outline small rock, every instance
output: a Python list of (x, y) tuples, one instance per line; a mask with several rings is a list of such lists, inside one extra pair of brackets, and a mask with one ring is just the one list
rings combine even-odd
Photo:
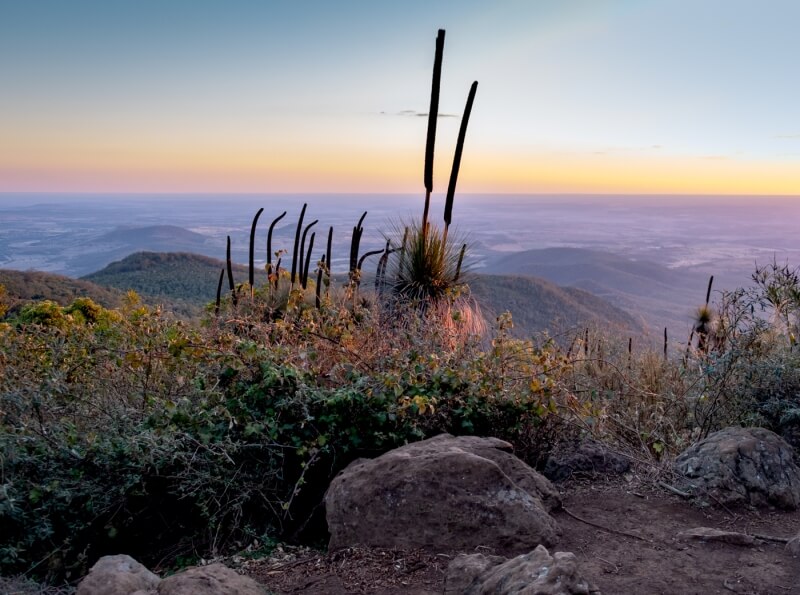
[(689, 540), (693, 539), (703, 541), (713, 541), (725, 543), (733, 545), (748, 546), (754, 545), (756, 540), (753, 536), (737, 532), (732, 532), (705, 527), (698, 527), (679, 532), (677, 538), (683, 540)]
[(795, 557), (800, 556), (800, 535), (796, 535), (796, 536), (790, 539), (786, 544), (785, 548), (791, 555)]
[(466, 592), (474, 580), (490, 568), (501, 564), (508, 559), (500, 556), (486, 556), (482, 554), (464, 555), (463, 554), (458, 556), (448, 565), (445, 591), (445, 595), (459, 595)]
[(162, 580), (158, 587), (158, 595), (265, 595), (266, 591), (251, 578), (240, 575), (233, 570), (219, 563), (204, 566), (191, 568)]
[(136, 593), (153, 593), (160, 582), (159, 577), (128, 555), (114, 555), (101, 557), (92, 567), (87, 575), (79, 584), (77, 590), (77, 595), (132, 595)]
[(540, 545), (531, 552), (508, 560), (496, 557), (487, 557), (480, 554), (458, 556), (448, 566), (444, 594), (451, 595), (599, 595), (600, 591), (578, 573), (576, 556), (568, 552), (557, 552), (551, 557), (546, 548)]
[(588, 476), (613, 474), (618, 475), (627, 473), (630, 468), (630, 459), (611, 451), (604, 445), (593, 440), (586, 440), (570, 447), (562, 447), (548, 458), (543, 473), (545, 477), (556, 482), (563, 481), (575, 475)]

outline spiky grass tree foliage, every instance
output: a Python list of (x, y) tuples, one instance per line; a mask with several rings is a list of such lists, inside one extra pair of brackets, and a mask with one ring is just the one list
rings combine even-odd
[(462, 243), (451, 236), (446, 239), (443, 231), (438, 226), (427, 225), (427, 234), (421, 222), (413, 221), (407, 226), (408, 232), (405, 238), (405, 245), (401, 246), (402, 258), (390, 259), (390, 274), (388, 282), (395, 297), (411, 302), (434, 302), (453, 294), (455, 290), (463, 286), (463, 273), (459, 267)]
[(710, 306), (707, 304), (698, 308), (695, 314), (694, 326), (693, 330), (697, 338), (697, 349), (704, 353), (708, 351), (709, 343), (709, 336), (713, 328), (714, 318), (713, 312)]
[(709, 304), (710, 300), (714, 277), (711, 276), (708, 284), (705, 302), (695, 313), (693, 325), (689, 340), (689, 347), (691, 347), (692, 341), (695, 335), (697, 338), (697, 350), (703, 353), (707, 353), (709, 346), (709, 337), (714, 321), (714, 314), (712, 309)]

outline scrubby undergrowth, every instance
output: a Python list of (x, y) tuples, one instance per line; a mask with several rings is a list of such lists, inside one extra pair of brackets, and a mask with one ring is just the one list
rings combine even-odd
[(785, 290), (777, 318), (775, 289), (790, 271), (776, 267), (753, 288), (721, 295), (704, 348), (689, 347), (683, 358), (626, 348), (624, 343), (583, 333), (566, 353), (545, 339), (537, 344), (509, 338), (510, 317), (502, 316), (490, 337), (471, 334), (455, 298), (434, 309), (393, 305), (389, 312), (348, 290), (323, 298), (319, 309), (314, 306), (314, 286), (277, 295), (271, 285), (233, 305), (224, 301), (219, 315), (192, 326), (139, 303), (133, 294), (120, 310), (107, 310), (84, 298), (66, 307), (43, 301), (24, 307), (0, 327), (0, 568), (5, 575), (23, 573), (56, 581), (80, 577), (99, 555), (123, 550), (151, 565), (176, 565), (207, 556), (286, 539), (321, 542), (326, 535), (319, 502), (330, 479), (355, 457), (374, 456), (401, 444), (444, 432), (497, 436), (511, 441), (523, 459), (540, 464), (552, 443), (586, 434), (602, 439), (657, 469), (694, 439), (729, 424), (760, 424), (778, 431), (795, 443), (800, 419), (800, 377), (795, 343), (797, 295)]
[(99, 555), (123, 550), (151, 564), (170, 564), (279, 539), (325, 537), (316, 512), (329, 479), (355, 457), (376, 455), (398, 445), (442, 432), (492, 434), (535, 448), (546, 410), (556, 408), (558, 379), (565, 366), (564, 358), (552, 349), (540, 349), (498, 333), (490, 346), (462, 331), (457, 309), (449, 311), (451, 324), (441, 325), (442, 309), (392, 308), (390, 323), (378, 306), (364, 306), (349, 295), (324, 299), (320, 309), (301, 290), (294, 290), (276, 311), (267, 287), (234, 306), (223, 303), (221, 315), (195, 327), (139, 303), (133, 294), (121, 310), (106, 310), (83, 298), (67, 308), (43, 301), (24, 308), (0, 330), (0, 372), (3, 378), (0, 399), (0, 567), (4, 575), (23, 572), (56, 580), (78, 578)]

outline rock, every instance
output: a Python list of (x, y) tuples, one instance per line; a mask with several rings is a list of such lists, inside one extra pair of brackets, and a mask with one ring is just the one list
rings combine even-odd
[(251, 578), (242, 576), (221, 564), (212, 564), (207, 566), (191, 568), (162, 580), (137, 561), (126, 555), (104, 556), (93, 566), (89, 573), (79, 584), (76, 595), (265, 595), (265, 591)]
[(563, 481), (575, 475), (583, 475), (592, 476), (598, 474), (611, 474), (620, 475), (630, 470), (630, 459), (622, 455), (612, 452), (602, 444), (593, 440), (586, 440), (577, 444), (562, 449), (549, 457), (545, 465), (544, 476), (553, 481)]
[(266, 591), (251, 578), (240, 575), (233, 570), (219, 563), (204, 566), (191, 568), (162, 580), (158, 588), (158, 595), (266, 595)]
[(703, 498), (708, 498), (710, 504), (731, 505), (748, 505), (756, 507), (774, 506), (792, 510), (797, 509), (800, 504), (800, 469), (795, 463), (793, 450), (785, 441), (771, 431), (761, 428), (730, 427), (716, 432), (685, 450), (676, 460), (676, 469), (685, 478), (693, 493)]
[(509, 443), (493, 438), (457, 437), (444, 434), (434, 438), (400, 447), (375, 459), (355, 461), (334, 479), (325, 496), (326, 514), (331, 535), (329, 549), (334, 550), (356, 545), (404, 549), (421, 547), (438, 551), (455, 551), (483, 545), (502, 551), (517, 552), (527, 551), (539, 544), (552, 545), (556, 539), (557, 529), (555, 521), (547, 512), (559, 504), (558, 492), (548, 481), (513, 455)]
[(790, 553), (794, 557), (800, 556), (800, 534), (792, 538), (787, 542), (785, 547), (786, 551)]
[(561, 508), (561, 500), (559, 492), (550, 481), (513, 454), (513, 448), (511, 444), (496, 438), (486, 438), (470, 436), (454, 437), (447, 434), (442, 434), (431, 439), (408, 445), (411, 451), (418, 453), (433, 452), (440, 448), (440, 443), (449, 441), (457, 447), (495, 462), (508, 477), (520, 487), (529, 493), (537, 495), (549, 511)]
[(499, 556), (486, 556), (482, 554), (465, 555), (461, 554), (452, 560), (447, 568), (445, 590), (445, 595), (451, 595), (462, 594), (466, 592), (477, 578), (489, 569), (499, 565), (507, 561), (507, 558)]
[(132, 595), (137, 592), (152, 593), (160, 583), (160, 578), (128, 555), (114, 555), (101, 557), (92, 567), (87, 575), (79, 584), (77, 590), (77, 595)]
[(685, 540), (716, 541), (733, 545), (750, 546), (755, 544), (755, 537), (743, 533), (726, 531), (705, 527), (698, 527), (682, 531), (677, 535), (678, 539)]
[(531, 552), (508, 560), (495, 557), (488, 557), (478, 554), (457, 556), (448, 566), (444, 594), (449, 595), (599, 595), (600, 591), (579, 574), (575, 555), (568, 552), (556, 552), (552, 557), (544, 546), (539, 545)]

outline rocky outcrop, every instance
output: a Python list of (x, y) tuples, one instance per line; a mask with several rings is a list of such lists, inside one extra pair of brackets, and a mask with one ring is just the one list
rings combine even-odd
[(128, 595), (136, 592), (153, 593), (160, 582), (160, 578), (134, 559), (126, 555), (114, 555), (100, 558), (92, 567), (87, 575), (80, 583), (77, 589), (77, 595), (109, 595), (113, 594)]
[(329, 547), (334, 550), (355, 545), (404, 549), (421, 547), (439, 551), (455, 551), (483, 545), (505, 552), (524, 552), (540, 544), (551, 545), (556, 541), (556, 521), (547, 513), (560, 504), (557, 492), (550, 482), (512, 454), (510, 444), (494, 438), (456, 437), (444, 434), (431, 439), (400, 447), (375, 459), (355, 461), (334, 479), (325, 497), (326, 513), (331, 536)]
[(793, 510), (800, 506), (800, 469), (795, 463), (793, 450), (785, 441), (771, 431), (761, 428), (730, 427), (716, 432), (685, 450), (676, 460), (676, 469), (683, 477), (688, 490), (709, 504), (730, 505), (746, 505), (756, 507), (772, 506)]
[(599, 595), (600, 591), (579, 574), (576, 556), (568, 552), (556, 552), (552, 557), (544, 546), (538, 546), (532, 551), (509, 560), (495, 556), (488, 557), (481, 554), (459, 555), (448, 565), (444, 595)]
[(252, 579), (241, 575), (221, 564), (213, 564), (206, 566), (191, 568), (162, 580), (134, 559), (126, 555), (114, 555), (101, 558), (79, 584), (77, 590), (77, 595), (265, 595), (265, 590)]
[(587, 476), (616, 474), (617, 475), (625, 473), (630, 470), (631, 464), (629, 458), (611, 451), (601, 443), (591, 440), (586, 440), (579, 443), (563, 447), (548, 457), (543, 473), (545, 477), (553, 481), (563, 481), (574, 476)]

